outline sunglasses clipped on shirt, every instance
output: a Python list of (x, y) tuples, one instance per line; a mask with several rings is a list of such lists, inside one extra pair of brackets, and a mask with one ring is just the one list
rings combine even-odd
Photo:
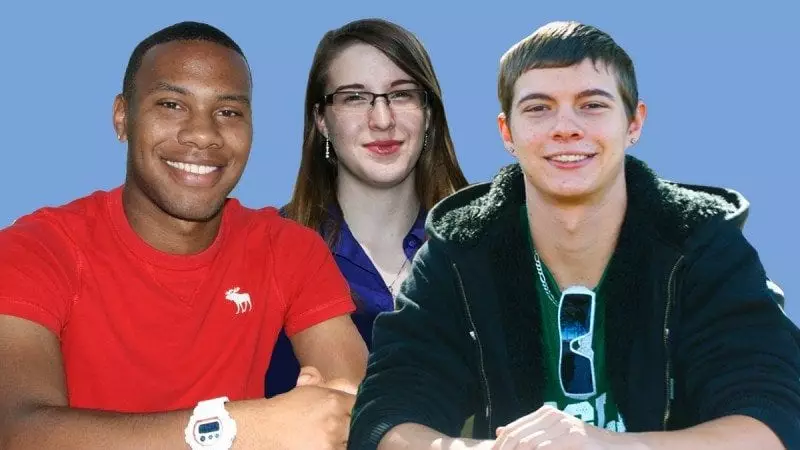
[(596, 378), (592, 345), (595, 319), (596, 295), (592, 290), (582, 286), (572, 286), (567, 288), (562, 292), (558, 308), (558, 325), (560, 337), (559, 372), (560, 385), (564, 395), (570, 398), (582, 400), (590, 398), (596, 394)]

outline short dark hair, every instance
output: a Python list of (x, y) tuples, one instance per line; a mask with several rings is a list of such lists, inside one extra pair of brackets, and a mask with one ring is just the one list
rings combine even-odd
[(136, 73), (141, 66), (144, 55), (153, 47), (157, 45), (174, 41), (209, 41), (230, 48), (247, 60), (242, 50), (235, 41), (219, 29), (205, 23), (185, 21), (164, 28), (147, 37), (136, 46), (131, 55), (124, 75), (122, 93), (124, 99), (130, 104), (134, 89), (134, 80)]
[(498, 82), (498, 95), (502, 110), (509, 118), (516, 80), (530, 69), (570, 67), (588, 58), (595, 64), (599, 62), (616, 71), (617, 83), (629, 122), (634, 118), (638, 99), (638, 91), (633, 62), (627, 53), (606, 33), (592, 26), (576, 22), (552, 22), (543, 26), (510, 48), (501, 58)]

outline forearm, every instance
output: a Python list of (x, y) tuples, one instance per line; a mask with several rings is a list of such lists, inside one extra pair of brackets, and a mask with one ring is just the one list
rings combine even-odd
[[(189, 421), (191, 410), (143, 414), (131, 414), (63, 407), (41, 406), (32, 409), (15, 420), (6, 420), (0, 435), (0, 448), (11, 450), (45, 450), (49, 449), (70, 450), (96, 449), (135, 450), (188, 449), (184, 436), (184, 430)], [(226, 408), (237, 423), (238, 432), (233, 449), (255, 448), (246, 444), (253, 441), (255, 426), (249, 418), (254, 416), (256, 407), (266, 412), (262, 406), (256, 404), (262, 400), (228, 403)]]
[(420, 449), (439, 450), (488, 450), (492, 448), (493, 441), (484, 441), (461, 438), (454, 438), (446, 436), (428, 427), (418, 424), (410, 423), (406, 423), (397, 426), (388, 431), (379, 444), (378, 450), (408, 450), (412, 449), (416, 450)]
[(690, 448), (694, 450), (711, 450), (715, 449), (728, 450), (749, 450), (754, 449), (763, 450), (780, 449), (784, 448), (777, 436), (764, 424), (752, 418), (744, 416), (730, 416), (714, 420), (684, 430), (665, 432), (635, 433), (628, 435), (620, 433), (619, 437), (634, 440), (637, 445), (631, 447), (653, 450), (666, 450)]
[[(336, 389), (338, 385), (350, 387), (353, 393), (357, 390), (359, 384), (363, 381), (366, 370), (366, 357), (353, 359), (349, 362), (345, 364), (341, 364), (336, 367), (330, 367), (326, 370), (319, 369), (323, 379), (332, 385), (330, 386)], [(347, 391), (350, 392), (349, 388)]]
[(7, 427), (2, 431), (3, 441), (0, 447), (11, 450), (58, 449), (68, 450), (89, 449), (105, 449), (112, 448), (121, 450), (134, 449), (183, 449), (187, 448), (183, 438), (183, 430), (188, 422), (191, 412), (187, 410), (164, 413), (144, 414), (127, 414), (90, 410), (74, 409), (66, 407), (42, 406), (31, 410), (14, 420), (6, 421)]
[(365, 343), (349, 316), (339, 316), (296, 334), (290, 338), (293, 348), (301, 367), (312, 367), (318, 370), (324, 382), (334, 382), (334, 385), (349, 386), (354, 391), (361, 382), (365, 376), (368, 353)]

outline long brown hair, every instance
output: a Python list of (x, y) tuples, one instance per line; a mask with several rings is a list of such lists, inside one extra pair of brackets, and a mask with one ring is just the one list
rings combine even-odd
[(324, 154), (324, 136), (318, 131), (315, 121), (315, 110), (323, 111), (324, 104), (322, 100), (327, 82), (327, 72), (332, 61), (344, 49), (355, 43), (365, 43), (381, 51), (400, 68), (407, 73), (428, 92), (428, 107), (430, 111), (430, 122), (426, 147), (422, 152), (416, 166), (415, 188), (422, 207), (428, 210), (438, 201), (465, 186), (467, 182), (457, 162), (445, 115), (440, 87), (428, 54), (422, 44), (412, 33), (396, 24), (380, 19), (365, 19), (352, 22), (325, 34), (318, 45), (311, 67), (308, 80), (305, 103), (304, 136), (301, 163), (291, 200), (285, 207), (286, 216), (310, 228), (323, 231), (329, 246), (333, 246), (337, 239), (341, 224), (341, 215), (329, 216), (330, 207), (340, 212), (336, 191), (337, 167), (326, 160)]

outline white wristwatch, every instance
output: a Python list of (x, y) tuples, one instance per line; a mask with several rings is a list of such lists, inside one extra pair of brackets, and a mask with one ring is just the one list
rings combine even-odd
[(236, 436), (237, 430), (236, 424), (224, 407), (229, 400), (226, 396), (199, 402), (196, 406), (185, 430), (185, 441), (192, 450), (229, 450)]

